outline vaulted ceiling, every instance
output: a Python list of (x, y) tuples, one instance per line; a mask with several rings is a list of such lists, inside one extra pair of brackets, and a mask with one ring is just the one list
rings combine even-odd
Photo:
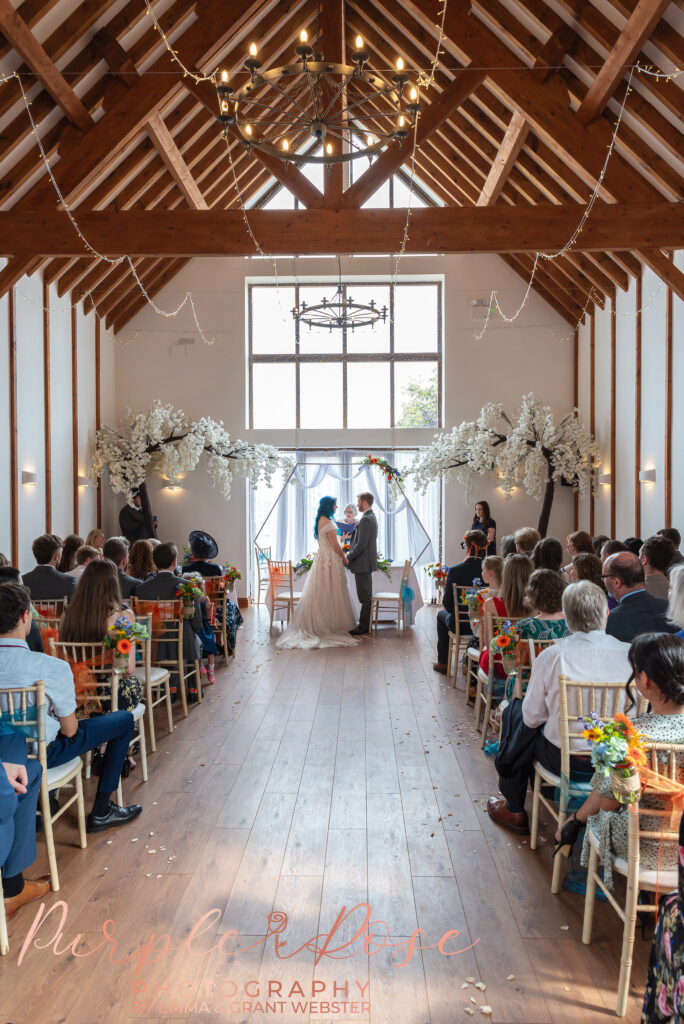
[[(122, 233), (121, 252), (130, 227), (123, 211), (149, 211), (171, 231), (170, 211), (226, 211), (239, 211), (239, 200), (227, 149), (216, 119), (216, 96), (211, 82), (195, 82), (173, 61), (142, 0), (25, 0), (16, 7), (0, 0), (0, 68), (20, 71), (36, 130), (55, 179), (48, 176), (15, 78), (0, 87), (0, 211), (9, 261), (0, 275), (0, 295), (26, 274), (41, 272), (44, 280), (119, 331), (147, 303), (129, 266), (95, 257), (83, 245), (61, 249), (69, 255), (51, 256), (49, 228), (57, 203), (56, 184), (78, 221), (91, 213), (111, 215), (90, 221)], [(510, 211), (512, 229), (534, 213), (536, 246), (545, 212), (562, 220), (561, 205), (580, 215), (599, 179), (632, 66), (637, 62), (666, 71), (684, 67), (683, 0), (473, 0), (447, 0), (441, 56), (418, 123), (415, 177), (447, 206), (472, 209), (473, 232), (498, 216), (480, 209), (496, 205), (503, 223)], [(667, 243), (648, 244), (648, 231), (610, 233), (606, 227), (601, 248), (579, 246), (537, 268), (533, 287), (573, 327), (594, 301), (601, 307), (648, 265), (684, 299), (684, 276), (670, 261), (668, 250), (684, 244), (673, 225), (682, 225), (682, 77), (669, 80), (635, 72), (614, 149), (599, 191), (599, 204), (636, 204), (655, 224), (670, 221)], [(208, 73), (220, 65), (238, 77), (249, 42), (256, 38), (264, 68), (290, 62), (300, 29), (305, 26), (326, 57), (342, 56), (357, 34), (363, 35), (373, 68), (390, 68), (401, 54), (409, 68), (429, 68), (437, 47), (442, 6), (437, 0), (323, 0), (320, 13), (314, 0), (163, 0), (152, 5), (161, 27), (185, 66)], [(242, 201), (258, 196), (274, 177), (294, 193), (310, 221), (320, 210), (321, 223), (341, 224), (334, 211), (358, 208), (409, 157), (411, 146), (389, 147), (345, 192), (340, 172), (326, 173), (323, 195), (291, 164), (246, 151), (238, 137), (227, 140)], [(135, 255), (136, 273), (151, 297), (171, 281), (191, 256)], [(501, 256), (527, 282), (535, 259), (528, 244), (516, 252), (509, 240)], [(13, 249), (11, 225), (26, 226), (29, 241)], [(391, 238), (402, 240), (390, 219)]]

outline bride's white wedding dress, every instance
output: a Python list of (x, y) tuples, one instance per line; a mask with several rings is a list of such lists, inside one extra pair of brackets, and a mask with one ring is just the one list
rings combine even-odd
[(349, 635), (349, 630), (354, 629), (357, 623), (349, 595), (344, 564), (332, 546), (337, 536), (337, 528), (331, 520), (323, 520), (317, 533), (319, 547), (307, 576), (303, 591), (288, 626), (276, 643), (276, 647), (282, 649), (309, 649), (340, 646), (355, 646), (359, 641)]

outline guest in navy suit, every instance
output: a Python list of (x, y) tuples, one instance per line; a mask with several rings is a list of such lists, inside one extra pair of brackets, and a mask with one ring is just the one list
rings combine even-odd
[(24, 585), (29, 589), (33, 601), (48, 600), (57, 600), (65, 597), (69, 598), (73, 595), (78, 581), (71, 575), (59, 572), (56, 567), (62, 552), (62, 539), (55, 535), (44, 535), (34, 540), (32, 547), (32, 551), (38, 565), (32, 570), (23, 574)]
[(668, 603), (666, 599), (657, 598), (646, 591), (644, 568), (637, 555), (628, 551), (610, 555), (605, 561), (603, 567), (603, 579), (610, 595), (619, 603), (609, 614), (605, 631), (620, 640), (631, 643), (637, 635), (649, 632), (677, 632), (679, 627), (672, 623), (667, 616)]

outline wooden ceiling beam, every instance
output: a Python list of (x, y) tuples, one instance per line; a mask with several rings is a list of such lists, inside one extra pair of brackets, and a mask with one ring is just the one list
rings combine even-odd
[(518, 111), (514, 111), (510, 122), (498, 153), (492, 165), (477, 202), (477, 206), (487, 206), (495, 204), (508, 177), (516, 161), (529, 131), (529, 121)]
[(0, 30), (16, 51), (53, 99), (77, 128), (86, 133), (93, 123), (88, 111), (69, 85), (9, 0), (0, 0)]
[(684, 273), (675, 266), (673, 261), (657, 249), (639, 249), (637, 254), (641, 259), (680, 299), (684, 300)]
[[(418, 118), (417, 129), (417, 147), (419, 148), (424, 142), (465, 100), (484, 81), (485, 73), (477, 68), (466, 68), (438, 95), (432, 94), (431, 102), (424, 109)], [(377, 190), (408, 158), (413, 142), (412, 134), (406, 141), (406, 147), (395, 144), (390, 145), (359, 178), (344, 193), (343, 206), (348, 209), (361, 207)]]
[(183, 195), (191, 209), (202, 210), (208, 209), (205, 199), (163, 119), (159, 112), (155, 112), (146, 123), (146, 130), (173, 179)]
[[(345, 0), (328, 0), (321, 8), (319, 49), (325, 59), (337, 63), (346, 63)], [(349, 184), (347, 178), (349, 168), (341, 163), (336, 163), (324, 168), (324, 202), (327, 207), (340, 205), (344, 188)], [(329, 113), (341, 115), (346, 104), (347, 90), (340, 90), (335, 105)], [(343, 142), (337, 138), (333, 143), (339, 147)]]
[[(422, 209), (412, 211), (411, 252), (477, 252), (557, 250), (563, 246), (578, 224), (582, 209), (575, 204), (556, 206), (550, 204), (534, 206)], [(109, 255), (121, 254), (159, 256), (227, 255), (248, 252), (253, 244), (245, 232), (242, 211), (176, 211), (113, 211), (83, 212), (78, 219), (80, 229), (96, 249)], [(394, 251), (406, 215), (404, 210), (321, 210), (250, 211), (250, 220), (265, 252), (304, 254), (330, 252), (365, 253)], [(641, 249), (676, 248), (684, 235), (684, 204), (659, 203), (634, 204), (597, 204), (573, 246), (577, 251), (603, 250), (631, 245)], [(14, 209), (0, 214), (0, 254), (26, 258), (80, 255), (83, 245), (63, 211)]]
[[(112, 107), (54, 167), (53, 174), (67, 202), (71, 203), (102, 174), (107, 164), (124, 150), (142, 129), (151, 114), (173, 98), (183, 86), (184, 79), (170, 65), (168, 54), (164, 52), (143, 77), (133, 84), (121, 100)], [(191, 25), (173, 45), (182, 45), (184, 58), (188, 66), (202, 68), (215, 59), (231, 38), (241, 40), (247, 25), (252, 25), (257, 12), (266, 16), (275, 5), (275, 0), (202, 0), (202, 17)], [(14, 208), (41, 207), (48, 209), (56, 202), (54, 188), (49, 178), (43, 177)], [(25, 273), (27, 261), (12, 260), (0, 273), (0, 295), (4, 295)], [(225, 30), (216, 32), (216, 25), (228, 25)]]

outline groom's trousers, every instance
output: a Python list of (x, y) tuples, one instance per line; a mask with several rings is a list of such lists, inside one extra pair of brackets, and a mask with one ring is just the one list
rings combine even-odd
[(358, 627), (361, 632), (365, 633), (369, 632), (371, 607), (372, 589), (372, 573), (359, 573), (355, 574), (357, 596), (361, 604)]

